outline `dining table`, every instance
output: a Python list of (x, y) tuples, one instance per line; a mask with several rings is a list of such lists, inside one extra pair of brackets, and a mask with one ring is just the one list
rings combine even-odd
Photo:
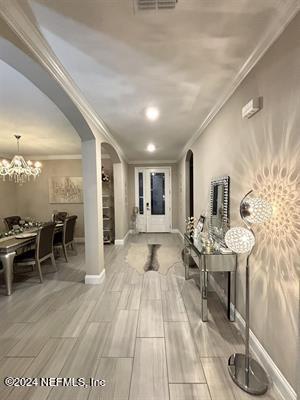
[[(17, 253), (19, 254), (24, 252), (27, 250), (32, 248), (36, 241), (36, 235), (28, 237), (20, 238), (21, 234), (16, 234), (0, 239), (0, 260), (2, 264), (5, 284), (6, 288), (6, 295), (9, 296), (12, 294), (13, 280), (13, 271), (14, 259)], [(56, 224), (55, 233), (57, 233), (63, 230), (63, 224)], [(34, 228), (25, 231), (27, 233), (36, 233), (39, 228)]]

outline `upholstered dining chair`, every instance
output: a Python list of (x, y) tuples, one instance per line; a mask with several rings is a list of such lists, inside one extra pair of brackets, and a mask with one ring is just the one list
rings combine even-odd
[(30, 265), (32, 266), (36, 266), (38, 271), (41, 284), (43, 281), (41, 266), (41, 262), (45, 261), (46, 259), (50, 258), (53, 266), (57, 271), (53, 250), (53, 239), (54, 235), (55, 223), (50, 222), (45, 224), (38, 230), (36, 240), (36, 244), (35, 249), (30, 250), (19, 255), (15, 257), (14, 262), (14, 266), (26, 266)]
[(21, 220), (21, 217), (19, 216), (8, 216), (10, 217), (5, 217), (4, 220), (5, 225), (8, 231), (12, 230), (14, 225), (19, 225)]
[(58, 212), (54, 214), (53, 215), (53, 222), (64, 222), (68, 216), (68, 213), (66, 212)]
[(65, 219), (63, 228), (62, 232), (59, 232), (55, 234), (54, 239), (54, 248), (57, 249), (62, 249), (66, 262), (68, 262), (67, 249), (68, 246), (71, 246), (74, 251), (74, 236), (75, 228), (77, 217), (76, 215), (72, 215), (74, 216), (70, 216)]

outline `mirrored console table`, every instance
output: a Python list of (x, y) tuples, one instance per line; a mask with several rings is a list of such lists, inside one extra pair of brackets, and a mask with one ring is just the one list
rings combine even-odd
[(185, 280), (189, 279), (189, 257), (192, 257), (199, 270), (200, 274), (201, 313), (202, 321), (208, 321), (208, 311), (207, 307), (208, 289), (208, 274), (218, 272), (227, 272), (228, 276), (228, 287), (227, 310), (228, 319), (231, 321), (235, 320), (236, 287), (237, 254), (231, 252), (221, 253), (221, 250), (206, 251), (201, 242), (192, 238), (188, 234), (184, 234), (184, 253), (185, 275)]

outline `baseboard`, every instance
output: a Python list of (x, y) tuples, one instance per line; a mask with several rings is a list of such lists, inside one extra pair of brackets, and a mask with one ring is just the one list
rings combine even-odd
[(171, 233), (174, 233), (179, 235), (182, 240), (184, 240), (184, 237), (180, 230), (176, 228), (172, 229), (171, 228)]
[(85, 243), (85, 237), (75, 237), (74, 240), (75, 243)]
[(126, 234), (123, 238), (124, 239), (115, 239), (114, 244), (117, 245), (124, 245), (126, 242), (128, 238), (128, 235), (132, 233), (132, 230), (128, 230), (128, 232)]
[[(282, 373), (276, 365), (270, 356), (253, 332), (250, 329), (250, 345), (251, 351), (254, 355), (256, 359), (260, 362), (268, 374), (272, 384), (274, 385), (274, 388), (283, 400), (297, 400), (297, 395), (295, 391), (286, 379)], [(216, 281), (210, 273), (209, 281), (212, 287), (215, 291), (222, 302), (227, 306), (227, 299), (226, 295), (220, 286)], [(240, 313), (236, 309), (236, 320), (235, 324), (244, 338), (245, 331), (245, 321)], [(233, 307), (233, 303), (229, 306)]]
[(85, 275), (85, 284), (92, 284), (96, 285), (97, 284), (101, 284), (103, 281), (105, 277), (105, 270), (102, 270), (100, 274), (98, 275)]

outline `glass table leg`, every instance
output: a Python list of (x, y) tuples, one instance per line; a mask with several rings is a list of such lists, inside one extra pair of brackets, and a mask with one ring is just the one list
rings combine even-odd
[(236, 294), (236, 272), (234, 271), (232, 272), (228, 272), (228, 319), (231, 321), (235, 321), (235, 314)]
[(187, 245), (184, 249), (184, 258), (185, 274), (185, 280), (188, 280), (189, 278), (189, 263), (190, 253), (189, 248)]
[[(206, 270), (205, 260), (205, 256), (202, 256), (202, 260), (200, 258), (199, 260), (201, 269), (200, 270), (200, 280), (201, 298), (202, 318), (203, 323), (208, 321), (207, 295), (208, 293), (208, 273)], [(203, 261), (203, 266), (200, 262)]]

